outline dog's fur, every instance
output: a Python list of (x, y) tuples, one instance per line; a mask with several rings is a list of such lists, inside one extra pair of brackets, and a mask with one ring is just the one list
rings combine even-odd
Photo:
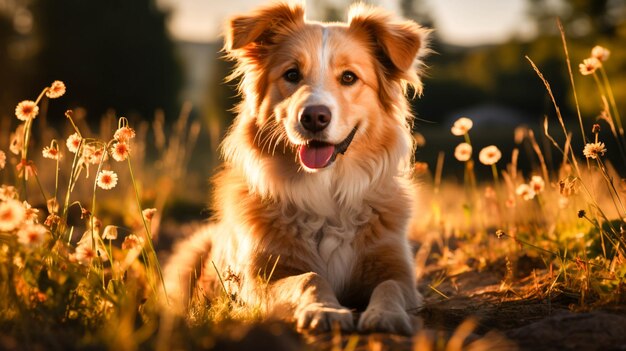
[[(167, 291), (176, 308), (183, 309), (188, 298), (190, 276), (198, 274), (194, 266), (199, 257), (205, 260), (197, 286), (205, 293), (222, 290), (221, 277), (229, 293), (252, 305), (267, 307), (267, 311), (294, 322), (299, 329), (329, 330), (335, 324), (345, 330), (382, 331), (410, 334), (414, 331), (408, 312), (421, 306), (421, 298), (417, 291), (412, 257), (406, 236), (415, 192), (410, 177), (414, 149), (411, 131), (412, 119), (405, 96), (408, 85), (420, 92), (419, 59), (425, 52), (427, 31), (411, 21), (396, 20), (383, 10), (361, 5), (351, 7), (348, 24), (306, 22), (302, 6), (277, 3), (231, 19), (225, 33), (225, 53), (237, 62), (233, 78), (241, 77), (240, 89), (243, 97), (237, 116), (223, 143), (224, 167), (215, 178), (214, 221), (177, 247), (165, 270)], [(314, 139), (336, 145), (345, 140), (355, 127), (356, 133), (345, 154), (338, 154), (324, 167), (307, 167), (297, 151)], [(303, 128), (300, 121), (303, 109), (313, 105), (325, 105), (333, 115), (330, 124), (322, 131), (313, 133)], [(293, 67), (299, 71), (300, 79), (296, 82), (287, 81), (284, 73)], [(341, 83), (346, 70), (357, 75), (351, 85)], [(350, 308), (365, 308), (356, 325)]]

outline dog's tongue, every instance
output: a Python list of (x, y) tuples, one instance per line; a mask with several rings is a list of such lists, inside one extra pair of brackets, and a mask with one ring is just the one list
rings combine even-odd
[(323, 168), (327, 165), (333, 154), (335, 146), (328, 144), (326, 145), (302, 145), (299, 150), (299, 154), (301, 162), (308, 168), (313, 169)]

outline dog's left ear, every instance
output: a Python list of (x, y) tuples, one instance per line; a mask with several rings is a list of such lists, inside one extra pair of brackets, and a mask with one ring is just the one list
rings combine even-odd
[(362, 4), (356, 4), (350, 8), (349, 17), (349, 30), (358, 34), (365, 35), (367, 40), (374, 45), (375, 54), (391, 78), (401, 78), (407, 80), (412, 84), (415, 78), (419, 84), (419, 79), (412, 69), (417, 59), (427, 53), (426, 45), (428, 35), (430, 31), (409, 20), (395, 20), (391, 14), (385, 11)]

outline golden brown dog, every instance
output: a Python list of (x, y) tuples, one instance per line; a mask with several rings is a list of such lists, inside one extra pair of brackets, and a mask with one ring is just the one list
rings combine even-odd
[[(421, 298), (417, 291), (412, 258), (406, 236), (415, 194), (410, 176), (414, 149), (411, 131), (412, 119), (405, 96), (408, 85), (420, 92), (421, 84), (417, 72), (429, 32), (411, 21), (397, 20), (382, 10), (361, 5), (351, 7), (348, 23), (322, 23), (306, 21), (302, 6), (277, 3), (231, 19), (225, 33), (225, 51), (237, 64), (233, 77), (239, 77), (243, 100), (238, 107), (238, 115), (223, 143), (224, 167), (216, 177), (214, 201), (215, 221), (178, 246), (165, 270), (167, 289), (177, 308), (183, 308), (190, 289), (188, 282), (199, 256), (206, 260), (197, 287), (205, 293), (222, 290), (213, 261), (229, 293), (246, 303), (267, 308), (267, 312), (295, 322), (299, 329), (328, 330), (335, 324), (344, 330), (377, 331), (411, 334), (414, 330), (408, 313), (421, 305)], [(356, 323), (350, 308), (365, 308)]]

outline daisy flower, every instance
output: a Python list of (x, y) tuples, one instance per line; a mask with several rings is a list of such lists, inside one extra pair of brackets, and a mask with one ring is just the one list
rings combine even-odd
[(538, 176), (532, 176), (529, 185), (536, 194), (538, 194), (542, 192), (545, 188), (545, 182), (542, 177)]
[(106, 190), (111, 189), (116, 186), (118, 179), (118, 177), (116, 173), (110, 170), (103, 170), (98, 174), (97, 181), (97, 185), (101, 188)]
[(17, 189), (13, 186), (5, 185), (3, 184), (0, 188), (0, 200), (5, 201), (16, 198), (17, 194)]
[(99, 164), (102, 160), (104, 155), (104, 160), (106, 160), (106, 154), (104, 153), (104, 149), (103, 147), (99, 148), (94, 147), (96, 146), (90, 145), (86, 145), (83, 149), (83, 162), (87, 164)]
[(104, 230), (102, 236), (103, 239), (113, 240), (117, 239), (118, 235), (117, 227), (112, 225), (109, 225), (104, 228)]
[(597, 159), (599, 156), (603, 156), (604, 154), (607, 150), (604, 143), (602, 142), (597, 142), (595, 143), (587, 143), (584, 148), (583, 151), (584, 156), (588, 158)]
[(135, 132), (132, 128), (128, 127), (122, 127), (118, 129), (117, 129), (115, 133), (114, 134), (114, 139), (115, 139), (121, 142), (125, 142), (135, 137)]
[(66, 88), (65, 84), (61, 81), (55, 80), (51, 85), (46, 92), (46, 96), (51, 99), (59, 98), (60, 97), (65, 94), (66, 90)]
[(0, 170), (5, 168), (6, 164), (6, 153), (5, 155), (4, 151), (0, 150)]
[(112, 146), (110, 152), (112, 157), (117, 161), (123, 161), (127, 159), (129, 155), (130, 151), (130, 147), (127, 143), (123, 141), (119, 141)]
[(600, 61), (602, 62), (607, 61), (610, 55), (610, 51), (606, 48), (598, 45), (591, 50), (591, 57), (595, 58)]
[(91, 245), (84, 244), (82, 245), (77, 246), (75, 253), (75, 257), (77, 261), (81, 264), (86, 265), (90, 264), (94, 258), (98, 257), (98, 255), (96, 251)]
[(526, 184), (520, 184), (516, 189), (516, 194), (523, 198), (523, 199), (527, 201), (530, 200), (534, 198), (536, 194), (530, 185)]
[(42, 225), (38, 224), (28, 224), (19, 229), (17, 233), (18, 242), (25, 246), (30, 247), (35, 247), (39, 246), (44, 243), (48, 232), (46, 228)]
[(126, 236), (121, 246), (123, 250), (132, 249), (142, 247), (144, 243), (144, 239), (139, 237), (138, 236), (134, 234), (129, 234), (131, 235)]
[(82, 139), (80, 135), (76, 132), (68, 137), (66, 143), (67, 148), (70, 152), (75, 153), (78, 151), (79, 146)]
[(466, 134), (473, 127), (473, 123), (472, 120), (466, 117), (462, 117), (455, 121), (453, 126), (451, 129), (452, 134), (458, 136), (462, 136)]
[(43, 157), (46, 158), (51, 159), (58, 160), (61, 158), (61, 154), (57, 148), (55, 147), (46, 146), (42, 151)]
[(18, 104), (15, 110), (16, 117), (20, 120), (27, 121), (35, 118), (39, 111), (39, 107), (32, 101), (28, 100), (24, 100)]
[(501, 152), (496, 146), (492, 145), (484, 148), (480, 151), (479, 156), (479, 161), (485, 165), (492, 165), (498, 162), (502, 156)]
[(579, 69), (582, 75), (589, 75), (594, 73), (597, 69), (601, 67), (601, 61), (594, 57), (592, 57), (584, 60), (583, 59), (583, 63), (579, 64)]
[(23, 201), (23, 205), (25, 212), (25, 220), (30, 222), (33, 223), (38, 220), (39, 209), (33, 208), (32, 207), (27, 201)]
[(454, 155), (456, 159), (462, 162), (468, 161), (471, 158), (472, 154), (472, 147), (470, 144), (463, 142), (458, 145), (455, 149)]
[(22, 205), (19, 201), (11, 199), (5, 202), (0, 203), (0, 231), (8, 232), (13, 230), (20, 226), (25, 218), (25, 211)]
[(142, 213), (144, 217), (147, 221), (151, 221), (158, 210), (155, 208), (147, 208), (142, 211)]

